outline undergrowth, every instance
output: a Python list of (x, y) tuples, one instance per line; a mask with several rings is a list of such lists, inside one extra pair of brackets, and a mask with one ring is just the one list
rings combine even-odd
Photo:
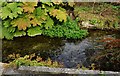
[(81, 39), (87, 36), (88, 34), (87, 30), (84, 30), (80, 29), (78, 25), (77, 26), (77, 21), (75, 20), (70, 19), (70, 17), (68, 17), (68, 20), (62, 24), (61, 25), (59, 24), (55, 26), (52, 26), (54, 27), (46, 30), (43, 30), (43, 35), (46, 35), (52, 37), (63, 37), (68, 38), (71, 39), (69, 38), (77, 39)]

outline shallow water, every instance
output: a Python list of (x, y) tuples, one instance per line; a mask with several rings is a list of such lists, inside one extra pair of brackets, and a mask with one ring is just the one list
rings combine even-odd
[(30, 37), (26, 37), (14, 38), (15, 39), (11, 41), (5, 40), (2, 41), (3, 58), (3, 62), (6, 62), (11, 61), (6, 57), (10, 54), (14, 54), (13, 53), (17, 54), (21, 54), (23, 56), (29, 54), (35, 53), (36, 55), (40, 56), (45, 59), (47, 59), (49, 57), (53, 60), (59, 61), (60, 62), (64, 64), (64, 67), (71, 68), (76, 68), (76, 67), (78, 64), (83, 65), (86, 67), (90, 66), (92, 62), (91, 63), (90, 57), (94, 56), (97, 52), (104, 50), (104, 43), (101, 43), (98, 41), (104, 38), (113, 38), (120, 39), (119, 31), (107, 31), (93, 30), (89, 30), (90, 33), (88, 37), (82, 40), (75, 40), (55, 38), (51, 38), (43, 36)]

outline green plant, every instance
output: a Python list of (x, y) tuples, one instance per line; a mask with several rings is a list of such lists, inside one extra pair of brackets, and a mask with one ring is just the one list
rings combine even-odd
[(14, 61), (10, 62), (10, 65), (8, 66), (12, 66), (16, 67), (14, 66), (18, 67), (22, 65), (25, 66), (42, 66), (55, 67), (62, 67), (64, 66), (56, 61), (52, 61), (49, 57), (47, 60), (43, 60), (42, 58), (35, 55), (36, 54), (27, 55), (23, 57), (18, 56), (18, 54), (15, 55), (15, 54), (12, 55), (11, 55), (8, 57), (15, 59)]
[(87, 30), (81, 30), (77, 24), (77, 23), (76, 19), (75, 21), (70, 19), (70, 17), (68, 17), (68, 20), (62, 24), (60, 25), (61, 24), (54, 26), (52, 27), (54, 28), (50, 28), (46, 30), (43, 30), (43, 35), (46, 35), (52, 37), (60, 37), (71, 38), (76, 39), (80, 38), (81, 39), (86, 36), (88, 35), (88, 34)]
[(119, 26), (118, 22), (117, 21), (113, 24), (114, 28), (118, 28)]
[[(0, 14), (1, 19), (2, 17), (2, 25), (1, 24), (0, 26), (2, 26), (2, 34), (2, 38), (11, 39), (13, 39), (13, 37), (23, 36), (25, 35), (32, 36), (41, 35), (42, 33), (42, 29), (45, 28), (45, 29), (52, 28), (54, 25), (54, 18), (57, 19), (58, 22), (66, 22), (67, 18), (67, 14), (65, 9), (63, 7), (62, 9), (61, 3), (63, 2), (58, 3), (52, 2), (41, 2), (39, 5), (38, 2), (2, 2), (2, 11), (0, 9), (0, 12), (2, 12), (2, 15)], [(61, 15), (62, 13), (62, 17)]]
[(90, 24), (91, 24), (95, 25), (99, 23), (97, 20), (98, 19), (92, 19), (91, 21), (90, 19)]

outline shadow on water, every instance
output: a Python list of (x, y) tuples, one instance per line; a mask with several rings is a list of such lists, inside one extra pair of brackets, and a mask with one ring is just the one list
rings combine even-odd
[(37, 36), (35, 37), (26, 37), (14, 38), (14, 40), (8, 40), (10, 41), (6, 40), (2, 40), (2, 46), (3, 58), (3, 62), (7, 62), (9, 60), (6, 60), (7, 56), (14, 53), (17, 54), (21, 54), (19, 55), (23, 56), (35, 53), (39, 56), (39, 55), (44, 58), (46, 58), (50, 55), (47, 55), (53, 52), (52, 50), (53, 50), (61, 46), (62, 45), (61, 41), (63, 40), (59, 39), (54, 39), (47, 37), (41, 36)]
[(101, 39), (109, 37), (112, 38), (120, 39), (119, 31), (108, 31), (94, 30), (90, 30), (89, 33), (90, 33), (88, 37), (82, 40), (69, 40), (57, 38), (51, 38), (43, 36), (30, 37), (26, 37), (14, 38), (14, 40), (9, 40), (11, 41), (5, 40), (3, 40), (2, 43), (3, 61), (4, 62), (8, 62), (7, 56), (10, 54), (14, 54), (12, 53), (18, 54), (18, 53), (22, 55), (22, 56), (34, 53), (36, 53), (36, 55), (40, 56), (45, 59), (47, 59), (49, 57), (53, 60), (55, 60), (63, 63), (64, 65), (64, 67), (71, 68), (76, 68), (76, 67), (78, 64), (83, 65), (86, 67), (88, 67), (92, 64), (91, 63), (90, 57), (96, 54), (96, 53), (105, 49), (103, 45), (105, 44), (97, 42)]

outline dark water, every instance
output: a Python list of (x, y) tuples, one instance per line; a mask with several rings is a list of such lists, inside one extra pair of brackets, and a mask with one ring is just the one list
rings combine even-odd
[(2, 43), (3, 62), (6, 62), (11, 61), (6, 57), (9, 55), (14, 53), (17, 54), (21, 54), (21, 56), (22, 56), (34, 53), (39, 56), (40, 56), (45, 59), (47, 59), (49, 57), (53, 60), (59, 61), (60, 62), (64, 64), (64, 67), (71, 68), (76, 68), (76, 67), (78, 64), (83, 65), (86, 67), (90, 66), (91, 64), (90, 58), (98, 52), (104, 50), (104, 46), (103, 48), (104, 43), (99, 43), (98, 41), (101, 39), (109, 37), (112, 38), (120, 39), (119, 31), (107, 31), (93, 30), (88, 31), (90, 32), (89, 36), (87, 38), (80, 40), (65, 39), (55, 38), (51, 38), (43, 36), (30, 37), (26, 37), (14, 38), (15, 39), (10, 41), (6, 40), (3, 40)]

